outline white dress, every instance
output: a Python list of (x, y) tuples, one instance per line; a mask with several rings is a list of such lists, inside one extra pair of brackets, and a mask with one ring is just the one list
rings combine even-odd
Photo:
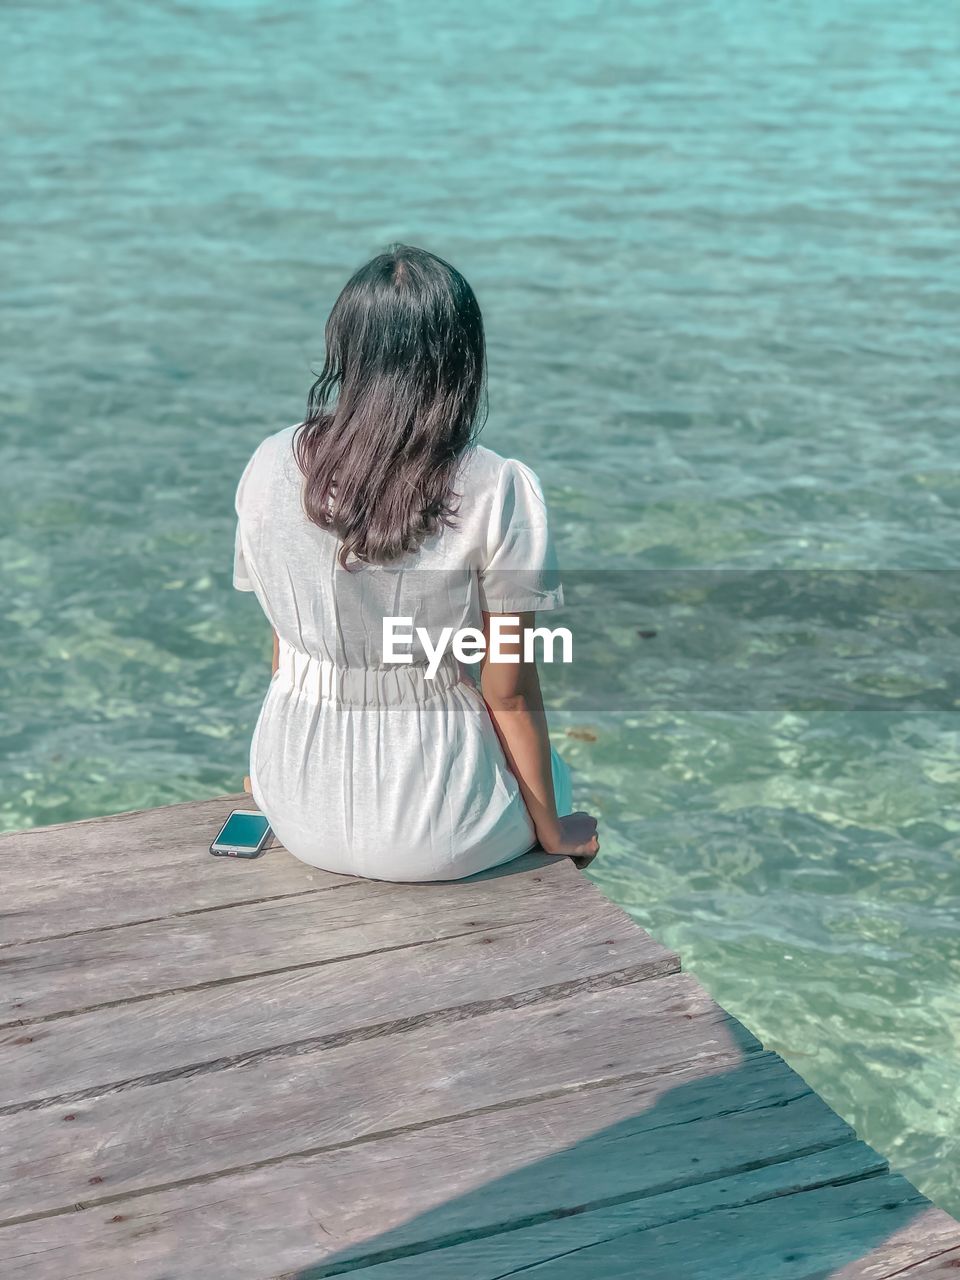
[[(481, 627), (481, 612), (543, 611), (561, 606), (563, 599), (540, 483), (528, 466), (476, 445), (463, 455), (453, 487), (460, 498), (456, 527), (443, 527), (403, 560), (387, 566), (338, 565), (338, 537), (308, 520), (301, 506), (302, 475), (293, 454), (294, 425), (265, 438), (246, 465), (236, 492), (235, 588), (254, 592), (279, 638), (279, 666), (268, 687), (251, 740), (249, 769), (253, 798), (288, 851), (302, 861), (331, 871), (393, 881), (458, 879), (512, 859), (536, 844), (533, 826), (476, 683), (476, 666), (461, 665), (448, 650), (433, 680), (427, 678), (428, 651), (415, 639), (405, 647), (413, 662), (401, 666), (384, 661), (382, 617), (406, 617), (427, 631), (435, 647), (441, 627)], [(559, 814), (571, 812), (570, 773), (553, 751), (553, 774)]]

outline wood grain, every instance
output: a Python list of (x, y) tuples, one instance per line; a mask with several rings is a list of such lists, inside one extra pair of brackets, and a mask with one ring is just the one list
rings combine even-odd
[[(369, 1140), (373, 1136), (556, 1094), (568, 1095), (625, 1079), (638, 1111), (648, 1112), (663, 1092), (670, 1092), (669, 1122), (681, 1125), (715, 1113), (776, 1105), (811, 1094), (809, 1088), (775, 1055), (743, 1053), (742, 1032), (687, 978), (694, 1017), (677, 1016), (678, 993), (673, 983), (649, 982), (598, 992), (576, 990), (564, 998), (490, 1012), (451, 1023), (430, 1023), (281, 1060), (271, 1058), (184, 1079), (177, 1077), (152, 1085), (110, 1092), (68, 1105), (51, 1105), (0, 1117), (0, 1183), (9, 1185), (0, 1216), (4, 1219), (190, 1178), (204, 1178), (251, 1163)], [(595, 1115), (596, 1099), (584, 1099), (587, 1119)]]
[[(515, 1007), (579, 989), (623, 985), (651, 975), (651, 962), (639, 940), (635, 956), (627, 943), (614, 958), (600, 920), (588, 911), (567, 925), (560, 937), (550, 922), (467, 929), (462, 934), (387, 952), (378, 951), (329, 964), (251, 977), (247, 980), (160, 995), (0, 1032), (0, 1075), (5, 1083), (0, 1114), (51, 1098), (73, 1099), (174, 1074), (196, 1074), (262, 1058), (280, 1059), (349, 1039), (370, 1038), (428, 1019), (452, 1024), (492, 1007)], [(703, 1016), (703, 1036), (710, 1041), (724, 1020), (692, 980), (677, 974), (663, 990), (668, 1016)]]
[(945, 1276), (960, 1253), (960, 1227), (885, 1166), (797, 1075), (678, 969), (678, 959), (605, 899), (569, 861), (535, 853), (466, 881), (415, 885), (359, 880), (303, 866), (279, 848), (251, 863), (211, 858), (206, 849), (225, 813), (250, 801), (240, 795), (0, 837), (5, 883), (0, 971), (5, 978), (0, 1033), (0, 1247), (5, 1276), (45, 1280), (66, 1275), (147, 1280), (293, 1280), (356, 1272), (375, 1280), (499, 1280), (516, 1273), (555, 1280), (633, 1279), (884, 1280), (898, 1274)]
[(256, 860), (214, 858), (208, 847), (227, 814), (235, 807), (250, 807), (249, 797), (239, 795), (0, 835), (0, 863), (3, 867), (4, 890), (0, 920), (0, 943), (14, 943), (124, 925), (266, 898), (319, 891), (354, 882), (356, 878), (339, 876), (305, 866), (278, 847)]
[[(542, 1222), (508, 1232), (487, 1233), (443, 1249), (400, 1251), (393, 1258), (360, 1266), (364, 1280), (499, 1280), (518, 1274), (544, 1280), (648, 1280), (808, 1280), (912, 1280), (913, 1271), (897, 1272), (896, 1261), (937, 1257), (957, 1239), (958, 1223), (930, 1205), (905, 1179), (885, 1172), (882, 1159), (863, 1143), (851, 1142), (808, 1155), (602, 1208)], [(356, 1261), (345, 1254), (288, 1269), (282, 1280), (317, 1280), (353, 1269)], [(887, 1239), (900, 1242), (888, 1252)]]
[[(6, 1231), (31, 1252), (41, 1241), (48, 1266), (51, 1250), (114, 1240), (136, 1248), (137, 1277), (158, 1274), (148, 1269), (175, 1254), (184, 1275), (232, 1274), (216, 1269), (228, 1261), (236, 1275), (273, 1275), (289, 1266), (352, 1261), (377, 1262), (387, 1253), (442, 1254), (466, 1234), (500, 1236), (500, 1259), (513, 1231), (538, 1220), (585, 1213), (617, 1200), (639, 1201), (696, 1183), (701, 1207), (709, 1205), (715, 1181), (758, 1165), (775, 1165), (828, 1145), (850, 1147), (846, 1126), (835, 1116), (812, 1138), (809, 1127), (823, 1122), (823, 1103), (810, 1093), (784, 1105), (699, 1120), (688, 1126), (634, 1122), (635, 1106), (628, 1086), (614, 1086), (594, 1094), (547, 1099), (341, 1148), (105, 1205), (0, 1229), (0, 1248), (6, 1252)], [(863, 1150), (854, 1166), (858, 1174), (881, 1171), (884, 1162)], [(276, 1240), (264, 1239), (264, 1223), (284, 1224)]]
[[(292, 968), (302, 968), (465, 934), (538, 923), (573, 913), (603, 924), (609, 965), (649, 963), (651, 974), (678, 970), (680, 961), (569, 870), (531, 858), (516, 869), (507, 894), (499, 879), (473, 878), (457, 886), (396, 884), (355, 880), (337, 885), (335, 899), (322, 892), (236, 904), (231, 907), (168, 917), (99, 932), (10, 945), (0, 950), (0, 970), (5, 976), (0, 1022), (21, 1024), (60, 1013)], [(213, 876), (231, 876), (237, 864), (211, 858)]]

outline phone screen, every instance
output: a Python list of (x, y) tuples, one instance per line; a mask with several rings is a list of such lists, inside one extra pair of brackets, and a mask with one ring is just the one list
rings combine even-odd
[(269, 826), (267, 818), (260, 814), (233, 813), (229, 817), (213, 843), (235, 847), (254, 849), (258, 848)]

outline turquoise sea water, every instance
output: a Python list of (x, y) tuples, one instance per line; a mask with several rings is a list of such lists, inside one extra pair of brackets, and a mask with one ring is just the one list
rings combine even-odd
[(10, 829), (237, 790), (269, 665), (269, 637), (253, 598), (232, 592), (233, 487), (259, 438), (299, 419), (329, 308), (350, 271), (396, 238), (448, 256), (474, 283), (487, 319), (491, 360), (487, 444), (533, 464), (548, 490), (563, 560), (593, 603), (594, 626), (574, 671), (547, 673), (557, 745), (577, 771), (579, 802), (601, 814), (604, 852), (590, 873), (902, 1170), (944, 1206), (960, 1213), (960, 783), (957, 398), (960, 22), (940, 3), (641, 3), (406, 3), (40, 1), (3, 6), (6, 83), (0, 105), (3, 394), (1, 403), (0, 824)]

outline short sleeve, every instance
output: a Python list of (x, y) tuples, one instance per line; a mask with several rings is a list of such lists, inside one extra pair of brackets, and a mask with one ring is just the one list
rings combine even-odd
[(259, 445), (246, 465), (238, 483), (234, 503), (236, 518), (233, 576), (233, 587), (239, 590), (251, 592), (255, 590), (254, 584), (251, 578), (243, 543), (244, 491), (246, 482), (259, 452)]
[(479, 573), (480, 608), (487, 613), (504, 613), (548, 610), (563, 606), (563, 594), (555, 550), (549, 526), (547, 509), (539, 480), (530, 468), (516, 460), (507, 459), (502, 469), (489, 525), (485, 567)]
[(249, 575), (243, 549), (242, 542), (241, 527), (238, 519), (236, 527), (234, 564), (233, 571), (233, 587), (242, 591), (254, 591), (254, 586)]

